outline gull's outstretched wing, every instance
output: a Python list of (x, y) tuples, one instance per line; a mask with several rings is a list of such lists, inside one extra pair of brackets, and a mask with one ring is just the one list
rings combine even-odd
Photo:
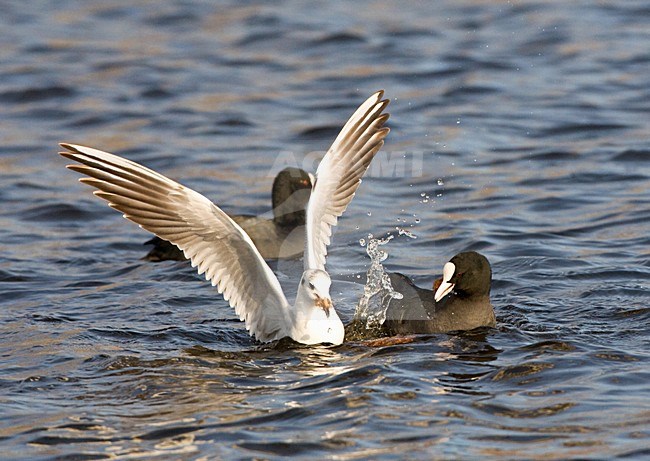
[(384, 91), (378, 91), (365, 101), (354, 113), (343, 128), (319, 165), (316, 175), (316, 181), (307, 207), (305, 255), (304, 260), (305, 269), (324, 269), (327, 251), (333, 227), (352, 199), (370, 162), (382, 146), (389, 129), (383, 127), (390, 114), (381, 114), (390, 101), (381, 99)]
[(252, 335), (261, 341), (271, 341), (288, 335), (290, 326), (290, 308), (279, 282), (256, 248), (248, 235), (235, 222), (203, 195), (143, 166), (115, 155), (87, 147), (62, 143), (62, 147), (68, 151), (59, 154), (82, 164), (67, 165), (68, 169), (90, 176), (79, 179), (84, 183), (96, 187), (95, 195), (107, 201), (109, 206), (123, 213), (124, 217), (138, 224), (142, 228), (178, 246), (191, 261), (192, 265), (214, 285), (235, 310)]

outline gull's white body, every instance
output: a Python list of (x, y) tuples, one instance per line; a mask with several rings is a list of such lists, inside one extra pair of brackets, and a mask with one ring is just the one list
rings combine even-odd
[(389, 102), (381, 99), (384, 92), (377, 92), (362, 104), (348, 121), (320, 163), (307, 209), (304, 269), (293, 307), (289, 304), (277, 279), (245, 231), (221, 210), (203, 195), (143, 166), (115, 155), (87, 147), (69, 144), (60, 145), (69, 151), (60, 154), (80, 163), (67, 167), (90, 177), (79, 180), (98, 188), (94, 193), (141, 227), (178, 246), (191, 261), (192, 265), (214, 285), (235, 310), (252, 335), (264, 342), (289, 337), (303, 344), (330, 343), (336, 345), (343, 343), (344, 327), (332, 304), (329, 292), (331, 280), (324, 268), (332, 227), (351, 201), (371, 160), (383, 144), (389, 128), (382, 128), (389, 115), (381, 113)]

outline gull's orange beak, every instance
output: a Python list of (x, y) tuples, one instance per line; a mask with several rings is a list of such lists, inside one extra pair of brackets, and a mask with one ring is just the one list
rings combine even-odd
[(332, 302), (330, 298), (323, 298), (319, 296), (316, 296), (316, 300), (315, 304), (319, 307), (325, 311), (327, 317), (329, 317), (329, 311), (331, 307), (332, 309)]

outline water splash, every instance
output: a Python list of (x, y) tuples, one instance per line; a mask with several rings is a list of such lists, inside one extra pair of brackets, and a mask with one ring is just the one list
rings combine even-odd
[[(389, 276), (385, 271), (381, 263), (387, 259), (388, 255), (386, 251), (379, 248), (392, 240), (394, 236), (390, 235), (383, 239), (376, 239), (370, 234), (367, 241), (366, 251), (372, 261), (367, 272), (367, 280), (364, 288), (364, 292), (363, 296), (360, 300), (355, 311), (354, 321), (364, 323), (366, 329), (378, 328), (383, 324), (386, 318), (386, 313), (389, 302), (393, 298), (398, 299), (402, 299), (403, 295), (395, 291), (392, 287)], [(361, 238), (360, 242), (362, 246), (366, 245), (366, 240)]]

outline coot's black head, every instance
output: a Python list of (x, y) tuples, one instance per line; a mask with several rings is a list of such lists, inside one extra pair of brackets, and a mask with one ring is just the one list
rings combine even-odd
[(280, 172), (276, 177), (273, 184), (272, 193), (272, 202), (274, 214), (274, 219), (277, 224), (284, 226), (296, 226), (305, 224), (305, 209), (309, 200), (312, 187), (313, 176), (301, 169), (293, 167), (287, 167)]
[(460, 253), (453, 257), (449, 262), (444, 265), (442, 282), (436, 290), (434, 296), (437, 303), (450, 293), (454, 293), (458, 298), (469, 298), (485, 296), (489, 296), (491, 284), (491, 278), (492, 274), (490, 265), (486, 257), (474, 251)]

